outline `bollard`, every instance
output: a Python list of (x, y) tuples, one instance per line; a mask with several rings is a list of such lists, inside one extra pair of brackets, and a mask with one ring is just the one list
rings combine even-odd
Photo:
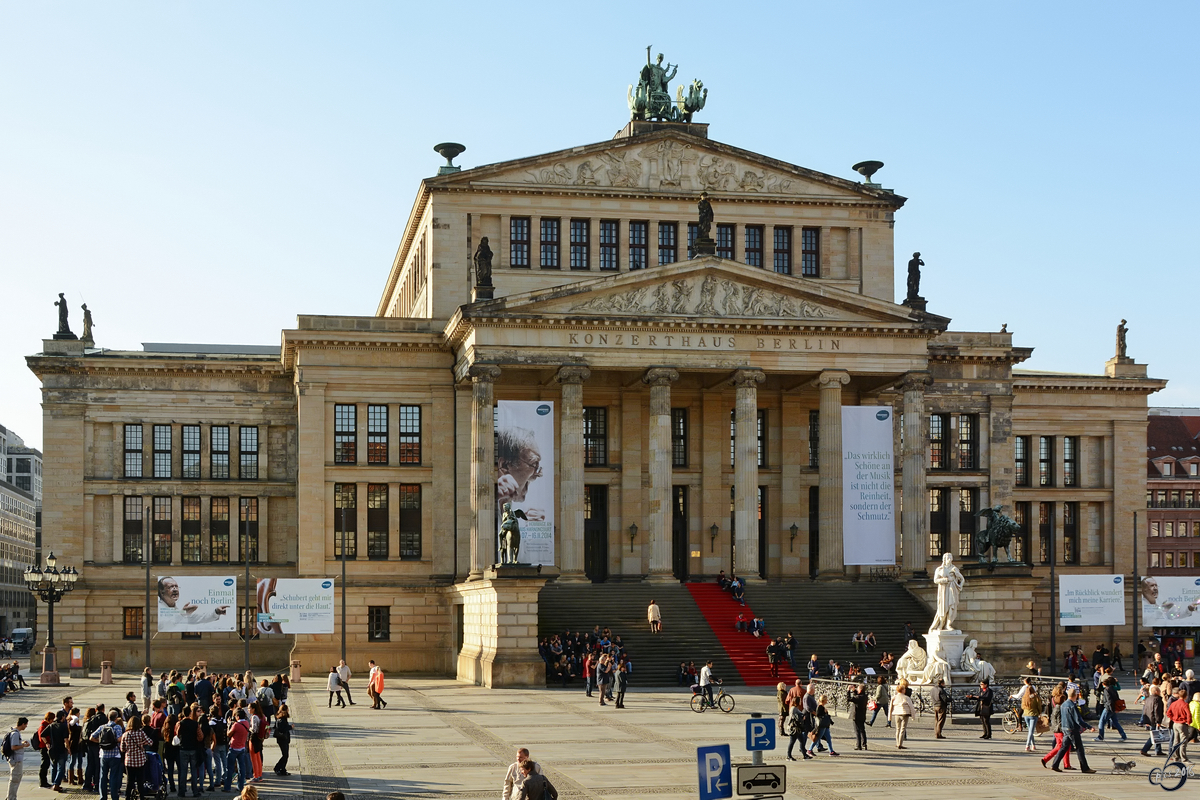
[[(752, 751), (752, 765), (759, 766), (764, 765), (764, 758), (761, 750)], [(762, 718), (762, 714), (758, 712), (751, 712), (750, 716), (754, 719)]]
[(301, 662), (298, 660), (292, 660), (290, 663), (291, 670), (290, 671), (290, 683), (301, 683)]
[(101, 674), (100, 685), (113, 685), (112, 672), (113, 661), (101, 661)]

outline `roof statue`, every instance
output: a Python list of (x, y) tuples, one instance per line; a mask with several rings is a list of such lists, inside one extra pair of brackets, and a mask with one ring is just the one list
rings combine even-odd
[(651, 46), (647, 46), (647, 63), (641, 70), (637, 86), (630, 85), (628, 91), (628, 102), (632, 120), (652, 120), (670, 122), (691, 122), (693, 114), (705, 106), (707, 91), (700, 80), (693, 80), (686, 93), (682, 85), (677, 88), (677, 98), (672, 100), (668, 84), (677, 74), (678, 66), (668, 63), (663, 67), (663, 54), (658, 54), (656, 61), (652, 63), (650, 56)]

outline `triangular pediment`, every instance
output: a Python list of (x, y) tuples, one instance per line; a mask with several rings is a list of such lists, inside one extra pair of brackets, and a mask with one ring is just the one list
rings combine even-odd
[(925, 328), (943, 326), (943, 318), (920, 314), (902, 306), (829, 286), (814, 280), (786, 276), (714, 257), (705, 257), (644, 270), (577, 281), (556, 287), (463, 306), (463, 318), (489, 317), (606, 318), (612, 317), (677, 319), (684, 318), (724, 321), (749, 320), (808, 325), (848, 325)]
[(672, 132), (658, 132), (579, 147), (524, 159), (483, 166), (428, 180), (430, 187), (466, 185), (481, 188), (543, 189), (560, 192), (617, 191), (667, 192), (694, 195), (706, 190), (718, 196), (769, 196), (822, 198), (887, 204), (899, 208), (906, 199), (884, 190), (807, 169), (704, 138)]

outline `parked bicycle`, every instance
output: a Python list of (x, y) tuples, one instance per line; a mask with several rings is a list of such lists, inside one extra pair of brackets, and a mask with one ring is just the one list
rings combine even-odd
[(716, 681), (718, 692), (712, 703), (707, 700), (703, 692), (694, 693), (691, 699), (691, 708), (694, 712), (702, 713), (709, 708), (717, 708), (726, 713), (730, 713), (734, 709), (735, 703), (733, 696), (725, 692), (722, 682)]

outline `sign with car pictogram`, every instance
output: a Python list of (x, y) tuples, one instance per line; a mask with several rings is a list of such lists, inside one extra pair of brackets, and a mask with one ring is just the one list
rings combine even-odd
[(786, 765), (736, 765), (737, 772), (735, 785), (737, 796), (783, 795), (786, 790)]

